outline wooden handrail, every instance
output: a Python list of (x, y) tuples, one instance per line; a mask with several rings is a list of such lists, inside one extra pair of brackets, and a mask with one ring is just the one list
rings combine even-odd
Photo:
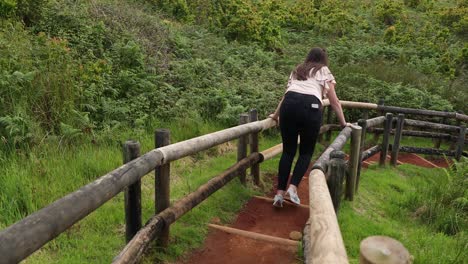
[[(349, 108), (366, 109), (377, 110), (383, 112), (390, 112), (408, 114), (422, 115), (431, 116), (445, 117), (449, 118), (453, 118), (467, 122), (468, 122), (468, 115), (462, 114), (455, 112), (450, 112), (431, 110), (420, 109), (400, 107), (392, 106), (380, 105), (372, 103), (357, 102), (340, 100), (340, 102), (343, 108)], [(323, 106), (329, 106), (330, 104), (328, 98), (323, 101)]]
[(6, 228), (0, 232), (0, 255), (5, 263), (16, 263), (22, 260), (80, 220), (122, 191), (125, 187), (129, 186), (160, 165), (198, 152), (254, 132), (258, 132), (275, 126), (275, 122), (271, 118), (255, 122), (230, 128), (155, 149), (108, 173), (89, 184), (73, 192)]

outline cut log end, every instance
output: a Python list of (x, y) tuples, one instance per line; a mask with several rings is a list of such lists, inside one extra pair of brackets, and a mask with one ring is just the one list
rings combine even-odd
[(383, 236), (372, 236), (363, 240), (360, 245), (360, 264), (408, 264), (412, 263), (412, 258), (407, 249), (398, 241), (389, 237)]

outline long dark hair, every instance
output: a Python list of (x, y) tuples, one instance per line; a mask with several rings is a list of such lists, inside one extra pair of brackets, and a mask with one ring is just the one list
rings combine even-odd
[[(314, 76), (323, 66), (328, 66), (328, 56), (325, 49), (319, 47), (315, 47), (311, 49), (303, 63), (298, 65), (293, 73), (293, 77), (298, 80), (307, 80), (310, 76)], [(312, 68), (313, 68), (312, 72), (309, 76), (309, 74)]]

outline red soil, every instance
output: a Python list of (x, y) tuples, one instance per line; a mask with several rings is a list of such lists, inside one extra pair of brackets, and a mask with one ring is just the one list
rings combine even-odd
[[(230, 263), (234, 264), (241, 263), (267, 264), (272, 263), (300, 263), (301, 261), (297, 259), (297, 248), (289, 246), (281, 246), (277, 244), (255, 240), (238, 235), (229, 234), (218, 230), (211, 229), (206, 240), (203, 248), (193, 252), (178, 263), (200, 263), (207, 264)], [(252, 232), (288, 239), (290, 231), (302, 231), (309, 216), (309, 209), (295, 206), (291, 204), (285, 203), (283, 208), (279, 208), (273, 207), (270, 201), (256, 198), (252, 198), (246, 204), (231, 227)], [(409, 163), (424, 167), (432, 167), (436, 166), (445, 167), (449, 165), (442, 159), (428, 161), (414, 154), (400, 153), (398, 160), (403, 163)], [(302, 204), (308, 204), (308, 182), (309, 168), (298, 189), (299, 195)], [(378, 163), (379, 157), (379, 153), (367, 159), (368, 163)], [(267, 197), (273, 197), (276, 191), (272, 190)], [(391, 156), (387, 156), (388, 163)]]

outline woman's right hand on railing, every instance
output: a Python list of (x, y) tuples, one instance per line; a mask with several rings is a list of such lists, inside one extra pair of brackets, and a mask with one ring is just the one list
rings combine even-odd
[(279, 116), (273, 113), (271, 114), (267, 117), (272, 119), (276, 122), (276, 126), (279, 126)]

